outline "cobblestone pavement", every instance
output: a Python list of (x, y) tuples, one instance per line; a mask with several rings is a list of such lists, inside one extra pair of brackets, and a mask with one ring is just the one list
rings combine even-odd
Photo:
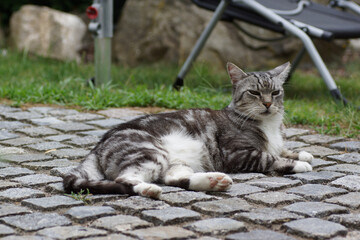
[(360, 239), (360, 142), (342, 138), (315, 134), (307, 130), (291, 128), (286, 131), (287, 141), (286, 145), (291, 149), (310, 151), (316, 158), (312, 164), (314, 168), (313, 172), (281, 176), (274, 176), (255, 173), (231, 175), (235, 183), (229, 192), (215, 193), (193, 192), (174, 187), (163, 186), (164, 193), (161, 200), (154, 200), (136, 196), (131, 197), (124, 195), (107, 195), (89, 196), (83, 201), (64, 195), (62, 191), (61, 176), (79, 163), (106, 130), (117, 124), (133, 118), (139, 112), (128, 110), (105, 110), (102, 114), (84, 113), (73, 110), (48, 107), (33, 107), (26, 110), (0, 105), (0, 152), (2, 160), (0, 164), (0, 236), (4, 239), (129, 239), (242, 239), (247, 240), (256, 239), (279, 240), (302, 239)]

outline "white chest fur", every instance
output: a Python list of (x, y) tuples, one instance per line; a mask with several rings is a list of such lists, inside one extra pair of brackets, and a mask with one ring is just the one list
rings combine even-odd
[(280, 128), (282, 123), (282, 117), (275, 117), (273, 118), (262, 122), (261, 126), (260, 124), (260, 129), (262, 130), (266, 137), (268, 141), (267, 142), (267, 150), (270, 154), (275, 155), (280, 155), (282, 151), (283, 147), (283, 139), (282, 137)]

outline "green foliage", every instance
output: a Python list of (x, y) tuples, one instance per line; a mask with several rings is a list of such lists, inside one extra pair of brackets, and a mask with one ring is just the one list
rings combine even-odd
[(90, 199), (86, 198), (90, 195), (91, 195), (89, 189), (86, 189), (86, 193), (83, 189), (81, 190), (79, 190), (81, 191), (77, 193), (71, 192), (71, 194), (64, 194), (67, 196), (71, 197), (76, 200), (81, 201), (82, 201), (86, 204), (89, 204), (90, 203)]
[[(225, 69), (215, 69), (203, 64), (195, 64), (185, 80), (186, 86), (180, 91), (173, 90), (171, 86), (179, 69), (176, 65), (162, 64), (147, 66), (140, 66), (133, 68), (118, 66), (113, 66), (112, 70), (113, 82), (101, 87), (95, 87), (89, 84), (87, 80), (95, 74), (93, 65), (78, 64), (74, 62), (64, 62), (38, 57), (24, 53), (16, 53), (10, 51), (6, 54), (0, 54), (0, 99), (10, 99), (16, 107), (26, 103), (35, 103), (54, 104), (68, 106), (80, 106), (85, 109), (94, 110), (115, 107), (135, 106), (140, 107), (154, 106), (175, 109), (205, 107), (220, 109), (228, 105), (231, 98), (229, 80)], [(316, 72), (309, 74), (296, 72), (293, 78), (286, 87), (285, 107), (286, 111), (285, 119), (288, 125), (305, 125), (312, 128), (321, 133), (340, 135), (355, 138), (360, 138), (360, 112), (352, 107), (344, 107), (335, 103), (332, 99), (321, 78), (317, 76)], [(347, 76), (339, 78), (337, 83), (343, 93), (353, 105), (360, 106), (360, 72), (356, 66), (359, 62), (346, 67)]]

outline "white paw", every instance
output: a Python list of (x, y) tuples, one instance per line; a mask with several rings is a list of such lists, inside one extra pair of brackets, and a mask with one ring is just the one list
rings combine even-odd
[(143, 182), (134, 186), (133, 191), (134, 189), (134, 192), (142, 196), (147, 197), (158, 199), (160, 198), (162, 192), (162, 188), (154, 184), (147, 183)]
[(192, 177), (191, 175), (189, 188), (192, 190), (205, 191), (224, 191), (228, 190), (231, 186), (233, 182), (231, 178), (227, 175), (223, 173), (217, 172), (208, 172), (206, 173), (195, 173)]
[(295, 161), (295, 165), (293, 169), (293, 172), (297, 173), (308, 172), (312, 171), (312, 166), (307, 162), (299, 161)]
[(300, 151), (299, 154), (299, 160), (302, 161), (306, 162), (311, 163), (314, 158), (313, 155), (305, 151)]

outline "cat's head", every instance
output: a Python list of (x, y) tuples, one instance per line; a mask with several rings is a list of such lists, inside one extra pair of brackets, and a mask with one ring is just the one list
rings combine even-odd
[(256, 72), (246, 73), (234, 64), (230, 63), (227, 64), (227, 70), (233, 85), (232, 101), (229, 106), (237, 112), (250, 117), (250, 118), (258, 120), (264, 120), (274, 116), (283, 116), (283, 102), (284, 92), (283, 85), (289, 73), (291, 67), (289, 62), (288, 62), (271, 70), (262, 72)]

